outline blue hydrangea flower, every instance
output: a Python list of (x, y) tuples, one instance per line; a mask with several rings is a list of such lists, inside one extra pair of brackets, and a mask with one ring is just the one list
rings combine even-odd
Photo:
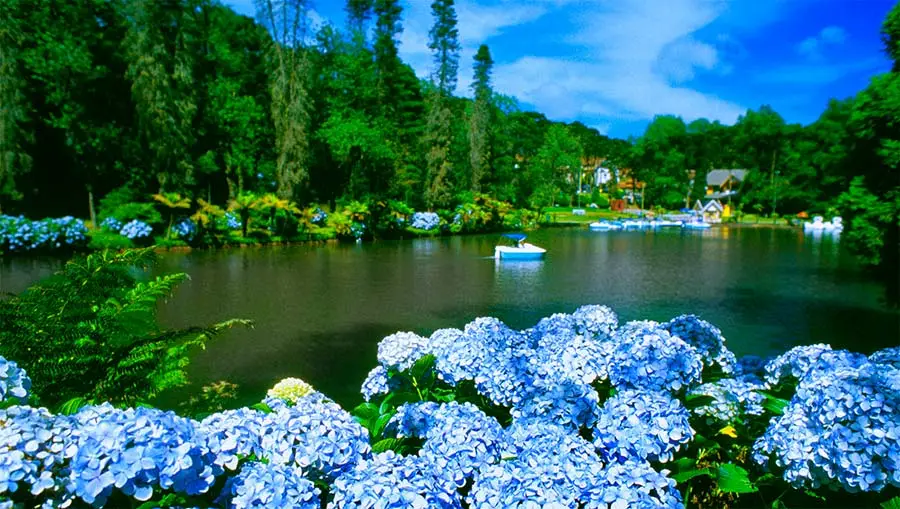
[(675, 481), (667, 477), (668, 470), (657, 471), (647, 462), (630, 460), (623, 462), (613, 462), (608, 464), (594, 480), (594, 484), (589, 487), (583, 497), (583, 508), (588, 509), (627, 509), (631, 508), (652, 509), (684, 509), (681, 493), (677, 490)]
[(399, 332), (384, 338), (378, 345), (378, 352), (377, 356), (379, 364), (388, 369), (396, 369), (400, 371), (406, 370), (413, 366), (417, 360), (428, 353), (428, 340), (411, 332)]
[(363, 395), (364, 401), (368, 402), (376, 396), (387, 394), (390, 390), (389, 385), (389, 381), (387, 377), (387, 371), (384, 367), (379, 365), (371, 370), (364, 381), (361, 388), (361, 394)]
[(900, 370), (900, 346), (897, 347), (887, 348), (876, 352), (869, 356), (869, 361), (876, 364), (884, 364), (889, 365)]
[(75, 417), (79, 430), (71, 463), (72, 471), (78, 473), (74, 477), (74, 493), (88, 504), (102, 506), (115, 489), (139, 501), (149, 500), (157, 490), (196, 495), (207, 493), (223, 470), (215, 463), (216, 455), (208, 449), (202, 435), (196, 432), (195, 422), (178, 416), (171, 412), (145, 408), (118, 410), (106, 404), (96, 407), (85, 407)]
[(631, 388), (649, 391), (680, 391), (700, 382), (703, 364), (702, 358), (696, 349), (679, 338), (651, 323), (629, 324), (616, 332), (616, 344), (609, 368), (610, 381), (617, 388)]
[(736, 356), (726, 348), (724, 336), (720, 330), (708, 322), (693, 315), (681, 315), (660, 326), (673, 336), (677, 336), (696, 349), (703, 360), (705, 366), (718, 366), (724, 374), (733, 374), (736, 367)]
[(421, 456), (400, 456), (391, 450), (361, 461), (334, 481), (332, 488), (333, 500), (328, 504), (328, 508), (365, 507), (375, 509), (398, 508), (427, 508), (450, 509), (462, 508), (454, 481), (426, 458)]
[(322, 479), (327, 481), (352, 468), (356, 463), (370, 454), (369, 433), (347, 412), (334, 402), (327, 399), (320, 393), (314, 393), (299, 400), (290, 407), (281, 400), (270, 398), (263, 401), (274, 411), (270, 416), (275, 425), (262, 437), (262, 455), (271, 462), (296, 466), (302, 469), (314, 481)]
[(199, 427), (205, 436), (207, 445), (216, 456), (214, 463), (228, 470), (235, 470), (240, 459), (250, 457), (261, 459), (266, 459), (262, 445), (263, 437), (273, 432), (278, 425), (271, 415), (254, 409), (242, 408), (234, 410), (228, 410), (210, 415), (201, 422)]
[(188, 241), (193, 239), (197, 233), (197, 225), (190, 218), (183, 218), (173, 226), (172, 230), (177, 237)]
[(772, 420), (766, 432), (754, 445), (754, 458), (759, 464), (782, 472), (785, 480), (797, 488), (841, 488), (849, 492), (880, 491), (887, 486), (900, 487), (900, 371), (888, 365), (867, 363), (860, 367), (839, 366), (830, 373), (807, 379), (798, 386), (796, 393), (782, 415)]
[(805, 380), (812, 381), (820, 376), (829, 374), (842, 367), (859, 367), (867, 363), (868, 359), (863, 355), (842, 350), (834, 351), (827, 345), (797, 346), (766, 364), (766, 383), (771, 387), (787, 382), (792, 383), (801, 382)]
[(71, 249), (85, 245), (87, 241), (87, 228), (83, 221), (70, 216), (59, 218), (50, 218), (33, 221), (27, 219), (23, 216), (12, 216), (0, 215), (0, 251), (14, 252), (49, 251), (61, 248)]
[(319, 509), (321, 491), (309, 480), (303, 477), (303, 471), (299, 468), (285, 465), (251, 462), (242, 467), (240, 474), (228, 480), (218, 501), (230, 509), (271, 508)]
[(311, 220), (313, 224), (320, 225), (324, 225), (327, 219), (328, 215), (325, 211), (318, 207), (316, 207)]
[(707, 418), (708, 423), (734, 422), (742, 416), (751, 415), (761, 415), (765, 412), (762, 405), (764, 398), (758, 391), (765, 388), (762, 383), (756, 383), (751, 381), (732, 379), (722, 379), (712, 383), (703, 384), (689, 391), (688, 395), (705, 395), (715, 399), (708, 405), (696, 408), (692, 411), (697, 415)]
[(603, 405), (594, 432), (594, 442), (603, 457), (611, 461), (645, 460), (664, 462), (670, 461), (679, 449), (693, 439), (694, 431), (689, 423), (690, 413), (678, 400), (665, 393), (645, 392), (630, 390), (624, 390), (616, 394)]
[(130, 239), (141, 239), (150, 237), (152, 233), (152, 228), (147, 224), (139, 220), (133, 220), (123, 226), (119, 233), (124, 236)]
[(124, 226), (122, 222), (117, 219), (113, 217), (108, 217), (99, 224), (101, 228), (107, 231), (118, 233), (122, 228)]
[(578, 435), (558, 426), (538, 422), (522, 423), (514, 422), (506, 432), (506, 443), (500, 463), (484, 467), (476, 476), (467, 500), (471, 508), (522, 507), (556, 507), (578, 507), (578, 503), (586, 500), (588, 491), (602, 471), (603, 464), (595, 452), (593, 446)]
[(225, 225), (228, 230), (236, 230), (242, 228), (242, 224), (240, 219), (238, 215), (233, 212), (227, 212), (224, 216), (224, 221)]
[(0, 411), (0, 498), (19, 492), (25, 492), (45, 500), (52, 506), (64, 506), (74, 498), (74, 487), (69, 462), (76, 452), (72, 444), (75, 431), (71, 419), (63, 416), (54, 416), (45, 409), (39, 409), (23, 406), (14, 406)]
[(458, 487), (462, 487), (483, 466), (496, 463), (499, 459), (500, 451), (504, 438), (502, 426), (493, 418), (486, 415), (479, 409), (470, 403), (451, 402), (446, 404), (424, 403), (401, 406), (395, 418), (399, 436), (408, 436), (426, 439), (418, 455), (425, 457), (442, 472), (450, 475)]
[(440, 217), (435, 212), (415, 212), (412, 217), (411, 227), (418, 229), (429, 231), (438, 228), (440, 225)]
[(576, 334), (588, 336), (596, 340), (603, 341), (610, 339), (618, 324), (618, 317), (612, 309), (606, 306), (596, 305), (587, 305), (578, 308), (572, 315)]
[(8, 400), (24, 404), (27, 400), (29, 396), (31, 387), (31, 380), (24, 369), (18, 367), (17, 363), (0, 356), (0, 403)]

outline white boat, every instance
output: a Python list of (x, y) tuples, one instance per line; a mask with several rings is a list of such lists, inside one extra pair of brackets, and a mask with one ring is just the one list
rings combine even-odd
[(650, 222), (641, 220), (626, 220), (622, 222), (622, 227), (626, 229), (632, 228), (636, 228), (640, 229), (650, 227)]
[(680, 221), (664, 220), (657, 220), (652, 222), (652, 226), (655, 228), (662, 227), (681, 227), (684, 223)]
[(540, 260), (544, 258), (547, 250), (523, 241), (527, 236), (523, 234), (505, 234), (502, 236), (516, 241), (517, 246), (509, 246), (499, 245), (495, 247), (495, 251), (494, 258), (500, 260), (516, 260), (520, 261), (533, 260)]
[(707, 229), (711, 228), (711, 224), (704, 221), (693, 221), (691, 222), (686, 222), (682, 224), (682, 228), (689, 229)]
[(608, 222), (605, 221), (601, 222), (594, 222), (589, 225), (589, 229), (593, 231), (604, 231), (621, 230), (623, 225), (615, 222)]
[(842, 218), (839, 216), (834, 217), (831, 222), (824, 222), (822, 216), (814, 216), (813, 221), (804, 223), (803, 226), (805, 231), (842, 231), (843, 227)]

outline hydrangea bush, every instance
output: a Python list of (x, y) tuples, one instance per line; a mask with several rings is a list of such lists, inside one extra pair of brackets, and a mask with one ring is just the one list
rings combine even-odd
[(87, 228), (83, 221), (69, 216), (58, 218), (51, 218), (33, 221), (21, 216), (14, 216), (0, 215), (0, 252), (13, 253), (29, 253), (79, 249), (88, 245)]
[(775, 359), (737, 358), (727, 349), (722, 331), (690, 314), (662, 323), (643, 321), (621, 323), (608, 306), (585, 306), (570, 314), (555, 314), (524, 330), (516, 331), (494, 318), (478, 318), (461, 329), (440, 329), (427, 337), (405, 332), (388, 336), (378, 344), (377, 364), (360, 389), (365, 401), (350, 413), (298, 378), (282, 379), (257, 406), (217, 412), (198, 420), (151, 408), (119, 409), (106, 404), (85, 407), (70, 417), (27, 406), (28, 378), (13, 362), (0, 360), (0, 485), (1, 507), (167, 507), (297, 507), (301, 508), (396, 507), (479, 508), (514, 507), (599, 508), (764, 507), (774, 500), (789, 506), (868, 506), (892, 497), (900, 487), (900, 372), (896, 347), (864, 356), (820, 345), (798, 347)]
[(440, 226), (440, 218), (438, 214), (433, 212), (415, 212), (412, 216), (411, 227), (419, 230), (430, 231), (438, 229)]

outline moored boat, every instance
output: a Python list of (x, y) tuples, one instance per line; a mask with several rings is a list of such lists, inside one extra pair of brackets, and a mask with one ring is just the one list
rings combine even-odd
[(539, 260), (543, 259), (546, 253), (546, 249), (524, 242), (526, 235), (522, 234), (504, 234), (503, 237), (516, 241), (516, 246), (497, 245), (495, 248), (494, 258), (500, 260), (516, 260), (520, 261), (533, 260)]

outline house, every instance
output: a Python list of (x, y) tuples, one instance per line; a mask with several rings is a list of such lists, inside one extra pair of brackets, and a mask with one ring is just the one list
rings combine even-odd
[(747, 176), (747, 170), (739, 169), (713, 169), (707, 175), (706, 198), (716, 200), (733, 196), (738, 193), (743, 182)]
[(730, 207), (724, 205), (717, 199), (711, 199), (705, 198), (701, 200), (699, 198), (693, 206), (693, 210), (696, 214), (701, 215), (704, 221), (711, 223), (717, 223), (721, 222), (722, 218), (728, 216), (730, 211)]

